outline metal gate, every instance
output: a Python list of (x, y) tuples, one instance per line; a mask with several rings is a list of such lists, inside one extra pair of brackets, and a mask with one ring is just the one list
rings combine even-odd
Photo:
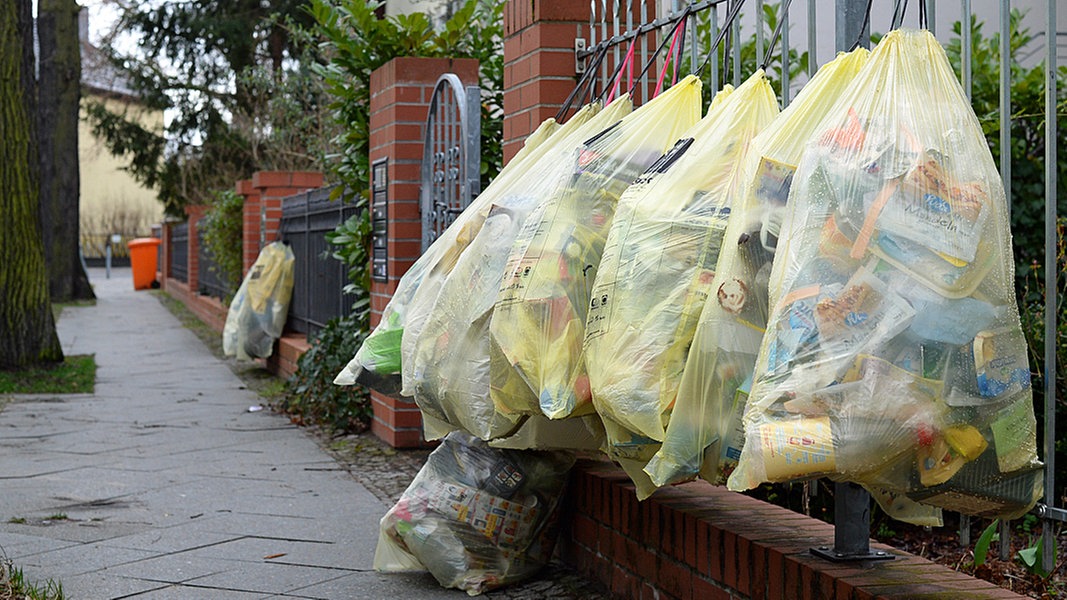
[(476, 86), (464, 86), (456, 75), (449, 73), (441, 76), (435, 86), (427, 114), (421, 176), (420, 203), (422, 226), (422, 251), (424, 252), (480, 192), (480, 115), (480, 88)]

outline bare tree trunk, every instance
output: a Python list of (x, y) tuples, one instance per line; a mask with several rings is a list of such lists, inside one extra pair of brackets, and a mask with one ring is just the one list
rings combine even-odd
[(40, 210), (43, 241), (52, 301), (60, 302), (95, 297), (80, 259), (79, 200), (80, 195), (78, 137), (81, 67), (78, 15), (80, 8), (75, 0), (40, 0), (37, 25), (40, 52), (37, 111), (39, 142), (41, 195)]
[(0, 3), (0, 216), (0, 245), (5, 256), (0, 262), (0, 368), (9, 369), (64, 360), (52, 313), (39, 226), (37, 168), (38, 156), (34, 143), (33, 94), (25, 91), (33, 82), (33, 31), (30, 0), (10, 0)]

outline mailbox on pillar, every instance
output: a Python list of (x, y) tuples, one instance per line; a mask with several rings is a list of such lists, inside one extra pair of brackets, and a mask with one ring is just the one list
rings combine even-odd
[(381, 282), (388, 282), (388, 158), (382, 158), (372, 163), (372, 188), (371, 215), (372, 279)]

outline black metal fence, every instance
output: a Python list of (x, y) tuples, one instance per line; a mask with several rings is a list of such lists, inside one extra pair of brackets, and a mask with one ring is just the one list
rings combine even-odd
[(197, 228), (199, 273), (198, 280), (198, 293), (226, 301), (231, 297), (235, 289), (222, 274), (214, 255), (206, 246), (202, 229)]
[(347, 219), (363, 210), (347, 199), (330, 200), (331, 188), (324, 188), (292, 196), (283, 200), (283, 214), (280, 228), (282, 239), (291, 245), (296, 259), (293, 296), (288, 317), (288, 329), (313, 336), (331, 319), (350, 314), (353, 299), (342, 291), (348, 281), (345, 266), (331, 255), (325, 235)]
[(188, 223), (180, 223), (173, 225), (171, 231), (169, 252), (171, 259), (170, 276), (184, 283), (188, 283), (188, 251), (189, 233)]

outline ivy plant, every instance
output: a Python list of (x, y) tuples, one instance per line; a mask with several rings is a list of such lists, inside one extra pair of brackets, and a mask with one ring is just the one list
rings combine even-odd
[(227, 297), (223, 299), (228, 302), (236, 290), (242, 278), (243, 264), (242, 258), (243, 214), (244, 198), (231, 189), (215, 193), (207, 212), (197, 226), (203, 234), (203, 242), (214, 261), (210, 268), (228, 287)]

